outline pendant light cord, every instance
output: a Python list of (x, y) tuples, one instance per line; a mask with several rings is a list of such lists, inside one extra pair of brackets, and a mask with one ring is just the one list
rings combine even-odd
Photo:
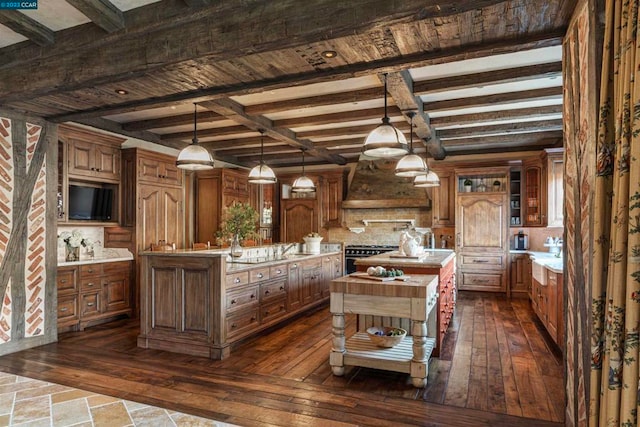
[(305, 151), (303, 148), (302, 153), (302, 176), (305, 176)]
[(413, 112), (408, 113), (408, 114), (410, 118), (410, 147), (409, 154), (413, 154), (413, 119), (415, 115), (415, 113)]
[(198, 143), (197, 134), (197, 105), (198, 104), (194, 103), (194, 130), (192, 142), (193, 144), (197, 144)]
[(264, 147), (263, 148), (264, 140), (264, 129), (259, 129), (259, 131), (261, 134), (261, 151), (260, 164), (263, 165), (264, 163), (263, 157), (264, 151), (263, 153)]
[(383, 123), (388, 123), (389, 119), (387, 113), (387, 73), (384, 73), (384, 116)]

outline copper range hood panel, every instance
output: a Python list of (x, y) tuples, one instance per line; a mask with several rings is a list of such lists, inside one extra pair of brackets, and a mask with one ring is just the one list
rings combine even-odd
[(431, 201), (425, 189), (413, 187), (413, 178), (395, 176), (395, 167), (398, 159), (377, 159), (361, 155), (355, 170), (354, 175), (348, 190), (346, 199), (342, 202), (342, 207), (351, 209), (366, 208), (370, 209), (383, 208), (431, 208)]

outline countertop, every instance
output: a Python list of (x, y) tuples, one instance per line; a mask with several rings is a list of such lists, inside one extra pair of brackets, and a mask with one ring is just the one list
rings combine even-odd
[(544, 266), (551, 271), (555, 273), (562, 274), (563, 272), (563, 257), (556, 257), (555, 253), (541, 251), (521, 250), (511, 250), (510, 253), (515, 254), (526, 254), (530, 256), (534, 261)]
[(133, 254), (126, 249), (120, 248), (103, 248), (95, 257), (89, 257), (81, 253), (81, 257), (79, 261), (68, 262), (63, 259), (58, 259), (57, 265), (58, 267), (73, 266), (91, 264), (125, 261), (133, 261)]
[(438, 275), (411, 274), (407, 280), (399, 281), (400, 280), (384, 281), (384, 282), (360, 276), (349, 275), (331, 280), (330, 291), (332, 292), (362, 295), (368, 295), (392, 297), (419, 298), (424, 298), (428, 297), (427, 292), (430, 285), (436, 290), (438, 282)]
[(398, 251), (388, 252), (364, 258), (355, 259), (355, 265), (375, 266), (380, 265), (387, 265), (392, 264), (398, 266), (434, 268), (441, 268), (447, 265), (451, 260), (455, 258), (455, 253), (453, 250), (441, 249), (436, 249), (432, 250), (425, 250), (422, 258), (410, 258), (394, 257), (394, 255), (398, 255)]

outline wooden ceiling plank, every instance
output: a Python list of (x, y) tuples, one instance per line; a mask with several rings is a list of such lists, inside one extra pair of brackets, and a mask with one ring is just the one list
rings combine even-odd
[[(15, 75), (16, 71), (11, 64), (0, 69), (0, 81), (7, 83), (0, 86), (0, 103), (24, 97), (32, 97), (134, 78), (198, 58), (204, 61), (218, 61), (235, 57), (241, 52), (259, 53), (298, 46), (325, 38), (328, 33), (334, 38), (382, 27), (461, 12), (500, 3), (500, 0), (479, 0), (461, 3), (455, 0), (444, 0), (426, 7), (423, 0), (405, 0), (399, 3), (370, 0), (355, 0), (345, 3), (328, 0), (308, 0), (303, 2), (262, 2), (260, 9), (248, 4), (239, 9), (237, 2), (218, 2), (215, 6), (188, 10), (160, 21), (157, 12), (166, 2), (155, 8), (142, 8), (138, 15), (139, 21), (133, 22), (131, 31), (112, 33), (108, 43), (101, 40), (78, 45), (77, 49), (51, 52), (44, 61), (41, 54), (29, 57), (13, 58), (24, 63), (18, 67), (24, 71), (26, 62), (33, 65), (37, 62), (40, 66), (27, 66), (31, 71), (31, 78), (27, 81)], [(74, 78), (66, 82), (64, 73), (57, 72), (64, 63), (66, 69), (74, 70)], [(101, 55), (90, 54), (99, 46)], [(177, 25), (182, 22), (189, 25)]]
[(346, 160), (340, 156), (330, 153), (325, 149), (315, 147), (312, 141), (298, 138), (294, 132), (286, 128), (280, 128), (274, 127), (272, 121), (263, 116), (254, 116), (246, 113), (244, 106), (237, 102), (230, 99), (222, 99), (218, 100), (205, 102), (200, 105), (243, 125), (254, 130), (263, 129), (266, 135), (274, 139), (282, 141), (290, 145), (304, 149), (314, 156), (320, 157), (332, 163), (341, 165), (346, 164)]
[(436, 128), (447, 126), (475, 124), (480, 124), (486, 122), (505, 120), (505, 121), (538, 117), (543, 117), (547, 115), (562, 114), (562, 104), (556, 104), (547, 106), (524, 108), (509, 110), (503, 110), (486, 112), (469, 114), (443, 116), (441, 117), (430, 117), (431, 125)]
[(471, 136), (478, 137), (482, 137), (493, 134), (500, 133), (513, 133), (536, 132), (552, 130), (562, 130), (563, 126), (562, 119), (552, 120), (543, 120), (522, 122), (510, 123), (503, 123), (491, 125), (466, 127), (442, 130), (437, 131), (439, 137), (443, 140), (454, 138)]
[[(154, 129), (159, 129), (163, 128), (193, 124), (193, 114), (189, 113), (152, 119), (140, 120), (122, 123), (122, 128), (130, 131)], [(197, 117), (198, 123), (210, 123), (225, 120), (227, 119), (211, 111), (202, 111), (197, 113)]]
[[(489, 56), (499, 54), (524, 51), (544, 47), (560, 45), (562, 41), (562, 35), (546, 34), (548, 35), (535, 35), (521, 39), (518, 43), (501, 41), (470, 47), (457, 47), (452, 49), (430, 52), (422, 52), (388, 60), (348, 65), (331, 69), (280, 77), (276, 79), (245, 82), (234, 85), (207, 88), (138, 100), (96, 107), (86, 110), (46, 116), (48, 121), (63, 122), (142, 110), (170, 106), (177, 103), (197, 102), (229, 96), (250, 94), (264, 91), (361, 76), (375, 73), (399, 71), (405, 69)], [(2, 61), (2, 50), (0, 50), (0, 64)]]
[(24, 36), (38, 45), (43, 47), (53, 45), (55, 41), (54, 31), (41, 24), (37, 21), (22, 13), (16, 10), (0, 10), (0, 23), (6, 26), (15, 32)]
[[(229, 126), (225, 127), (200, 129), (197, 130), (197, 137), (204, 137), (225, 136), (248, 132), (251, 130), (244, 126)], [(192, 139), (193, 135), (193, 131), (178, 132), (160, 135), (160, 139), (165, 142), (188, 141)]]
[(211, 0), (183, 0), (185, 4), (186, 4), (190, 7), (195, 8), (207, 6), (211, 4)]
[(125, 23), (124, 16), (121, 10), (108, 0), (66, 0), (66, 2), (70, 4), (92, 20), (92, 22), (107, 32), (112, 33), (121, 30), (125, 28)]
[(406, 70), (399, 72), (389, 73), (387, 76), (387, 84), (389, 93), (397, 105), (407, 118), (407, 112), (414, 112), (415, 114), (413, 121), (414, 128), (413, 132), (424, 142), (432, 156), (436, 159), (443, 159), (446, 155), (437, 135), (431, 128), (428, 114), (424, 112), (422, 99), (414, 95), (413, 86), (414, 84), (410, 73)]
[(553, 87), (512, 92), (472, 97), (438, 101), (428, 103), (424, 103), (424, 110), (428, 112), (433, 111), (442, 111), (465, 108), (491, 105), (521, 101), (525, 101), (541, 99), (546, 99), (562, 95), (562, 85)]
[[(373, 124), (369, 125), (360, 125), (313, 130), (302, 132), (298, 132), (297, 135), (301, 138), (310, 138), (308, 139), (331, 137), (338, 137), (346, 135), (363, 135), (362, 139), (363, 143), (366, 135), (375, 128), (379, 124)], [(408, 133), (410, 130), (409, 124), (405, 122), (394, 122), (393, 125), (399, 130), (404, 133)]]
[[(308, 126), (313, 126), (354, 121), (377, 119), (384, 115), (384, 107), (374, 108), (348, 111), (336, 113), (323, 114), (319, 115), (298, 117), (286, 119), (274, 120), (274, 126), (292, 128)], [(391, 117), (402, 114), (397, 106), (388, 106), (388, 115)]]
[(557, 139), (563, 137), (563, 131), (545, 131), (536, 133), (487, 136), (480, 139), (471, 137), (469, 138), (462, 138), (446, 140), (442, 141), (446, 150), (455, 146), (473, 146), (478, 145), (478, 142), (495, 143), (513, 143), (514, 141), (518, 141), (524, 144), (532, 143), (544, 139)]
[(417, 81), (413, 83), (413, 89), (415, 94), (420, 95), (445, 91), (471, 88), (491, 84), (499, 84), (529, 80), (536, 78), (543, 78), (555, 76), (560, 77), (562, 72), (562, 61), (549, 63), (532, 65), (478, 73), (427, 80)]

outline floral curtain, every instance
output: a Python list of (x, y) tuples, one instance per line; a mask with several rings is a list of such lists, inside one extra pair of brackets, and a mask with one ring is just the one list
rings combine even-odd
[(591, 426), (638, 426), (639, 369), (638, 348), (640, 312), (640, 55), (637, 37), (639, 0), (606, 0), (606, 9), (597, 148), (597, 157), (594, 204), (594, 249), (592, 291), (591, 382), (589, 413)]

